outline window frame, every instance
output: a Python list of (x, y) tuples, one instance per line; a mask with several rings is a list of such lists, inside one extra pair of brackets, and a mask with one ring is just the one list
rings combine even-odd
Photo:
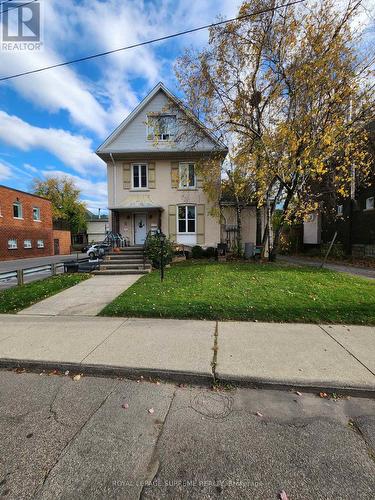
[[(23, 209), (22, 202), (16, 201), (17, 202), (13, 202), (13, 218), (15, 219), (22, 220), (23, 218)], [(14, 215), (14, 209), (17, 205), (19, 211), (19, 215), (17, 216)]]
[[(196, 166), (194, 162), (179, 162), (179, 172), (178, 170), (179, 178), (179, 189), (184, 190), (192, 190), (197, 189), (197, 183)], [(181, 175), (181, 171), (183, 167), (187, 167), (188, 170), (187, 175), (187, 180), (190, 181), (190, 174), (189, 170), (191, 165), (193, 166), (194, 172), (194, 185), (183, 186), (181, 183), (182, 176)]]
[[(40, 207), (33, 207), (32, 210), (33, 217), (33, 221), (37, 222), (41, 222), (41, 211)], [(37, 210), (38, 212), (38, 218), (35, 218), (34, 215), (34, 211)]]
[[(18, 248), (18, 242), (16, 238), (11, 238), (9, 239), (8, 240), (8, 250), (17, 250)], [(10, 242), (15, 242), (15, 245), (11, 245)]]
[(44, 240), (40, 239), (38, 239), (37, 242), (37, 247), (38, 249), (42, 249), (45, 248)]
[[(177, 205), (177, 218), (176, 216), (177, 222), (177, 234), (182, 235), (187, 234), (192, 235), (197, 234), (197, 209), (196, 205), (192, 204), (183, 204), (181, 205)], [(190, 207), (194, 208), (194, 219), (188, 217), (188, 208)], [(189, 231), (189, 221), (191, 221), (194, 220), (194, 231)], [(185, 210), (185, 216), (184, 218), (180, 218), (179, 211), (180, 213), (180, 208), (184, 208)], [(185, 223), (185, 231), (180, 231), (180, 221), (184, 221)]]
[[(149, 181), (148, 164), (146, 163), (133, 163), (131, 166), (131, 182), (132, 190), (148, 190), (149, 188)], [(142, 186), (136, 187), (134, 185), (134, 167), (138, 167), (138, 169), (139, 182), (141, 183), (142, 176), (140, 174), (140, 169), (139, 167), (142, 167), (143, 165), (146, 169), (146, 186)]]
[[(177, 115), (172, 113), (160, 113), (158, 114), (152, 114), (148, 115), (147, 119), (147, 123), (146, 132), (148, 141), (152, 141), (156, 140), (162, 142), (166, 142), (174, 140), (177, 134)], [(168, 117), (174, 119), (174, 129), (173, 133), (169, 133), (161, 134), (163, 133), (155, 134), (155, 125), (149, 122), (153, 120), (158, 120), (161, 118), (166, 118)], [(162, 137), (167, 136), (169, 137)]]
[[(32, 240), (30, 239), (25, 239), (23, 243), (24, 243), (23, 246), (24, 249), (32, 249)], [(26, 242), (29, 242), (30, 243), (27, 247)]]

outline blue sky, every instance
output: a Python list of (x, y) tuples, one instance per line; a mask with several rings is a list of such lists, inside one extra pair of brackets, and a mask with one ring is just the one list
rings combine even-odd
[[(106, 172), (105, 165), (93, 152), (160, 79), (174, 92), (178, 92), (174, 76), (173, 65), (186, 46), (202, 47), (207, 41), (207, 31), (196, 34), (82, 63), (0, 83), (0, 183), (24, 190), (30, 189), (33, 178), (67, 174), (72, 176), (82, 191), (82, 198), (92, 210), (107, 208)], [(41, 52), (0, 52), (0, 75), (4, 76), (97, 52), (104, 51), (172, 33), (214, 21), (220, 15), (227, 17), (236, 15), (238, 3), (234, 0), (159, 0), (155, 1), (111, 0), (41, 0), (43, 11), (44, 46)]]
[[(44, 178), (49, 175), (71, 175), (82, 192), (82, 198), (92, 210), (107, 208), (106, 168), (104, 163), (94, 154), (95, 150), (158, 81), (163, 81), (173, 92), (178, 93), (173, 68), (176, 59), (186, 47), (203, 47), (207, 42), (207, 30), (157, 44), (119, 53), (101, 58), (0, 83), (0, 183), (24, 190), (30, 189), (34, 177)], [(0, 75), (4, 76), (127, 45), (213, 22), (219, 17), (235, 17), (240, 1), (233, 0), (39, 0), (42, 5), (43, 50), (39, 52), (0, 52)], [(375, 0), (368, 0), (373, 7)]]

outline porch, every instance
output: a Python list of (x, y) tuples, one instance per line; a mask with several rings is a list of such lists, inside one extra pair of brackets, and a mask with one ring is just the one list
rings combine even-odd
[(149, 231), (155, 231), (158, 229), (162, 229), (162, 214), (163, 208), (159, 206), (145, 206), (131, 207), (126, 207), (111, 209), (111, 228), (113, 233), (121, 234), (124, 238), (128, 246), (143, 245)]

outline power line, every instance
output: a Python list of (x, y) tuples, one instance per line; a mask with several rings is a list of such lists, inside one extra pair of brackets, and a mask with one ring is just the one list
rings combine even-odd
[[(7, 13), (7, 12), (24, 7), (33, 3), (38, 0), (32, 0), (28, 2), (23, 4), (12, 6), (14, 7), (9, 7), (5, 10), (0, 10), (1, 14)], [(4, 2), (0, 4), (0, 6), (5, 5), (3, 4), (8, 3), (12, 1), (13, 0), (9, 0), (6, 2)]]
[(123, 51), (128, 50), (162, 41), (168, 40), (172, 38), (196, 32), (221, 25), (231, 22), (240, 20), (262, 14), (274, 11), (282, 8), (291, 6), (305, 2), (307, 0), (296, 0), (291, 2), (274, 7), (253, 12), (245, 15), (206, 25), (157, 38), (108, 51), (94, 54), (76, 59), (24, 72), (0, 78), (0, 82), (36, 73), (85, 61)]

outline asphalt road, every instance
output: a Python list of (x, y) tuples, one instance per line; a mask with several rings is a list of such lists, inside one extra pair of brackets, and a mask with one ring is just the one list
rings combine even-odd
[[(0, 261), (0, 273), (4, 273), (21, 269), (25, 269), (34, 267), (43, 266), (53, 263), (59, 263), (73, 260), (77, 260), (77, 253), (69, 255), (61, 255), (36, 258), (20, 259), (8, 261)], [(47, 270), (45, 271), (40, 271), (36, 273), (30, 274), (24, 276), (24, 283), (28, 283), (47, 278), (52, 274)], [(2, 278), (0, 275), (0, 290), (1, 290), (17, 286), (17, 278)], [(78, 252), (78, 260), (80, 260), (88, 257), (86, 253)], [(62, 272), (61, 268), (58, 272)]]
[(86, 253), (79, 252), (68, 255), (58, 255), (52, 256), (31, 258), (23, 259), (19, 259), (4, 261), (0, 261), (0, 273), (7, 272), (20, 269), (24, 269), (46, 265), (53, 263), (63, 262), (77, 259), (77, 254), (79, 259), (88, 258)]
[(277, 499), (282, 489), (291, 500), (341, 499), (372, 500), (375, 488), (375, 401), (356, 398), (335, 401), (320, 398), (312, 394), (244, 389), (213, 391), (207, 388), (189, 387), (114, 379), (83, 377), (76, 382), (69, 376), (4, 372), (0, 373), (0, 497), (8, 499), (140, 499)]

